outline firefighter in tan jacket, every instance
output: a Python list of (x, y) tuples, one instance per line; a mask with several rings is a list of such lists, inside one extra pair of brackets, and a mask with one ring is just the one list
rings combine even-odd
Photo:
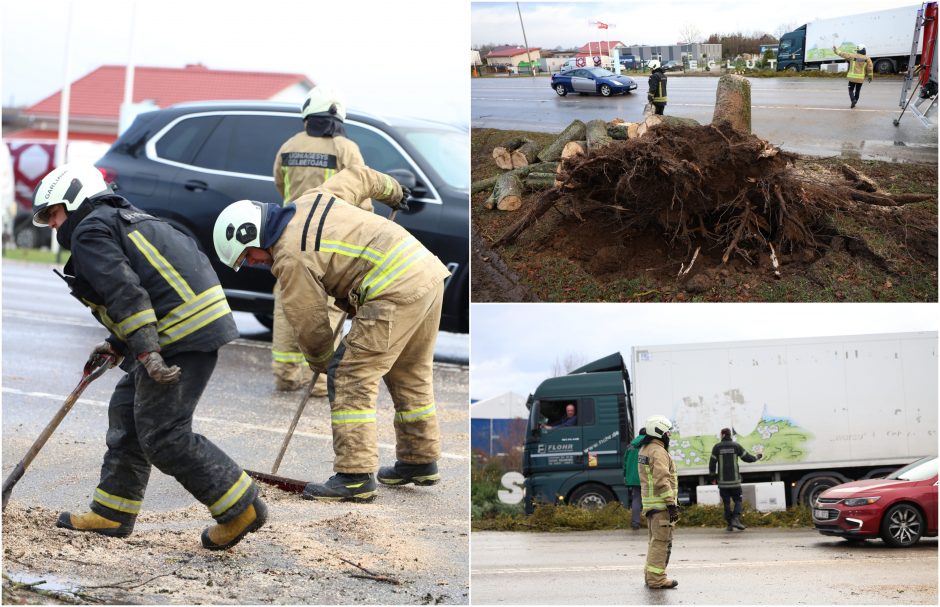
[[(297, 333), (299, 346), (308, 364), (320, 373), (328, 369), (335, 475), (323, 484), (309, 483), (303, 494), (308, 499), (370, 501), (377, 495), (374, 472), (378, 466), (376, 403), (379, 380), (384, 379), (395, 405), (396, 463), (379, 470), (378, 481), (390, 485), (433, 485), (440, 479), (436, 463), (440, 455), (440, 439), (433, 392), (433, 352), (439, 325), (444, 283), (449, 274), (445, 266), (406, 230), (380, 216), (362, 211), (353, 205), (367, 196), (386, 202), (393, 208), (403, 208), (408, 194), (393, 178), (363, 166), (344, 170), (285, 207), (245, 200), (230, 204), (215, 221), (214, 244), (221, 261), (237, 270), (244, 260), (250, 265), (269, 263), (282, 288), (281, 301), (285, 316)], [(335, 352), (328, 314), (328, 297), (334, 297), (353, 317), (351, 329)]]
[(833, 52), (839, 56), (848, 60), (849, 64), (849, 68), (847, 74), (849, 95), (851, 104), (851, 109), (855, 107), (859, 99), (860, 91), (866, 76), (869, 83), (872, 83), (873, 67), (872, 60), (867, 56), (865, 44), (858, 44), (856, 53), (842, 52), (833, 45)]
[[(305, 192), (319, 186), (343, 168), (365, 165), (357, 144), (347, 138), (344, 124), (346, 115), (344, 105), (334, 90), (319, 85), (309, 92), (301, 108), (305, 130), (294, 135), (283, 144), (276, 155), (273, 170), (275, 184), (285, 204), (290, 203)], [(272, 367), (276, 389), (280, 391), (292, 391), (306, 386), (310, 378), (310, 371), (298, 346), (295, 332), (285, 317), (280, 302), (280, 282), (274, 286), (274, 306), (272, 348)], [(342, 313), (330, 300), (330, 324), (335, 327), (340, 321)], [(312, 392), (316, 396), (327, 396), (326, 377), (322, 376)], [(367, 196), (357, 206), (372, 213), (372, 201)]]
[(667, 578), (666, 571), (671, 552), (673, 527), (679, 517), (679, 509), (677, 503), (678, 485), (676, 468), (668, 449), (669, 438), (672, 424), (665, 416), (653, 416), (647, 420), (646, 427), (647, 438), (643, 442), (638, 453), (638, 470), (640, 479), (643, 513), (648, 519), (649, 542), (645, 573), (646, 586), (655, 589), (674, 588), (678, 585), (678, 581)]

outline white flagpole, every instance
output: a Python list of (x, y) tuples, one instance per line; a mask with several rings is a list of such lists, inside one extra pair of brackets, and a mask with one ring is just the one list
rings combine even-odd
[[(62, 166), (67, 160), (66, 152), (68, 140), (70, 102), (71, 68), (71, 56), (70, 49), (72, 25), (72, 1), (68, 0), (67, 6), (66, 27), (64, 57), (64, 84), (60, 99), (60, 110), (58, 134), (54, 157), (54, 163), (56, 167)], [(53, 234), (51, 241), (51, 251), (58, 255), (60, 249), (56, 234)]]

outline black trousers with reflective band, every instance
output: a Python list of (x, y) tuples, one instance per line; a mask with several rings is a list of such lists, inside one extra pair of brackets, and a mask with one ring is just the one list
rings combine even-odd
[[(742, 488), (738, 486), (736, 487), (719, 487), (719, 493), (724, 509), (724, 519), (730, 523), (732, 516), (740, 516), (742, 509)], [(732, 499), (734, 503), (734, 507), (732, 512), (731, 505)]]
[(860, 91), (862, 87), (862, 83), (848, 82), (848, 89), (849, 93), (850, 101), (857, 103), (859, 99)]
[(153, 382), (142, 365), (137, 365), (117, 383), (109, 404), (109, 425), (106, 441), (108, 449), (104, 456), (99, 484), (92, 498), (91, 509), (102, 516), (122, 522), (133, 522), (141, 506), (152, 466), (173, 477), (190, 493), (208, 508), (218, 522), (230, 520), (246, 509), (256, 497), (258, 489), (233, 460), (207, 438), (192, 431), (192, 421), (196, 406), (211, 376), (217, 361), (217, 352), (185, 352), (166, 359), (167, 366), (178, 365), (182, 371), (179, 383), (168, 385)]

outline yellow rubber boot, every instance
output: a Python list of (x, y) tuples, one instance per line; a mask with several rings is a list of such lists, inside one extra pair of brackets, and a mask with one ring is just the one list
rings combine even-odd
[(94, 512), (89, 512), (77, 515), (66, 512), (61, 512), (55, 526), (78, 531), (85, 531), (97, 533), (111, 537), (118, 537), (123, 538), (132, 534), (134, 522), (124, 523), (110, 520)]
[(231, 520), (224, 523), (220, 523), (209, 527), (204, 530), (201, 537), (203, 546), (210, 550), (221, 550), (229, 548), (237, 544), (248, 533), (255, 531), (265, 524), (267, 516), (267, 509), (260, 497), (256, 497), (253, 503), (244, 511)]

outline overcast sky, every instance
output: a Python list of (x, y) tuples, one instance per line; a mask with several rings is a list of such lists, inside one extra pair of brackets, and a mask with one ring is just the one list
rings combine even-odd
[[(331, 84), (343, 92), (350, 107), (378, 114), (408, 115), (469, 124), (469, 3), (459, 0), (353, 0), (334, 2), (274, 0), (138, 0), (133, 52), (137, 66), (180, 67), (199, 62), (210, 68), (302, 73), (318, 83)], [(3, 1), (0, 5), (2, 29), (2, 104), (30, 105), (63, 88), (64, 58), (69, 0)], [(132, 0), (74, 0), (72, 14), (72, 81), (105, 64), (126, 65), (130, 53)]]
[[(519, 2), (529, 46), (546, 48), (582, 46), (589, 40), (619, 40), (628, 45), (669, 45), (678, 42), (685, 27), (693, 25), (704, 38), (713, 33), (751, 32), (760, 31), (772, 34), (782, 25), (798, 26), (818, 18), (826, 18), (918, 4), (909, 0), (790, 0), (776, 2), (732, 0), (649, 0), (614, 2)], [(475, 2), (471, 10), (472, 44), (524, 44), (516, 2)], [(612, 25), (606, 32), (590, 25), (588, 21), (599, 21)]]
[(472, 304), (471, 309), (471, 399), (481, 400), (512, 391), (524, 396), (534, 391), (539, 383), (550, 376), (556, 362), (572, 354), (586, 363), (619, 351), (629, 360), (631, 347), (792, 337), (810, 337), (938, 330), (937, 304), (631, 304)]

